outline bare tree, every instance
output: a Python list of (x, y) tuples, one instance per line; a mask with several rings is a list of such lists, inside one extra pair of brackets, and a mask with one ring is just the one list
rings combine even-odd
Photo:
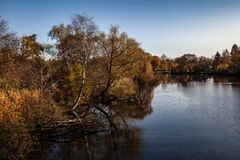
[(15, 58), (16, 59), (18, 51), (19, 41), (15, 34), (16, 33), (10, 32), (6, 21), (0, 17), (0, 75), (7, 72), (9, 68), (13, 67), (14, 63)]

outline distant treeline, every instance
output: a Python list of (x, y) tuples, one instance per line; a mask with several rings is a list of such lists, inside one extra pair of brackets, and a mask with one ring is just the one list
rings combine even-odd
[(205, 57), (201, 56), (200, 57), (194, 54), (184, 54), (183, 56), (172, 59), (167, 57), (168, 56), (162, 55), (161, 57), (153, 56), (151, 62), (154, 67), (155, 70), (161, 72), (179, 73), (183, 74), (195, 73), (216, 74), (240, 74), (240, 49), (238, 45), (234, 44), (232, 47), (231, 52), (227, 50), (223, 50), (223, 52), (221, 53), (217, 52), (214, 57), (210, 58)]

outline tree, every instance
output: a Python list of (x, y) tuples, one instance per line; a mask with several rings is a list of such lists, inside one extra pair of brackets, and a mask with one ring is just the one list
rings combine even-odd
[(214, 57), (213, 62), (213, 67), (214, 71), (218, 71), (217, 70), (218, 65), (221, 63), (221, 56), (219, 52), (217, 52)]
[(232, 46), (231, 53), (232, 56), (236, 53), (240, 51), (240, 50), (237, 44), (235, 44)]
[(140, 47), (139, 49), (139, 45), (134, 39), (127, 37), (129, 36), (125, 33), (120, 33), (119, 31), (119, 27), (117, 26), (111, 26), (111, 27), (108, 34), (101, 33), (99, 37), (99, 44), (101, 51), (102, 55), (104, 58), (106, 62), (106, 66), (104, 68), (102, 77), (103, 77), (101, 81), (105, 81), (104, 85), (99, 96), (104, 97), (108, 92), (111, 87), (115, 82), (123, 77), (128, 77), (136, 75), (137, 74), (130, 71), (135, 71), (134, 68), (138, 67), (134, 65), (138, 62), (144, 60), (144, 53)]
[(169, 65), (170, 60), (164, 53), (160, 58), (161, 62), (159, 68), (164, 71), (169, 71), (170, 69), (170, 63)]
[(22, 56), (26, 59), (35, 59), (40, 58), (41, 54), (42, 54), (44, 49), (43, 45), (41, 45), (41, 44), (37, 42), (37, 38), (36, 34), (32, 34), (34, 35), (26, 36), (22, 37), (21, 44), (22, 44), (21, 48), (21, 52)]
[(231, 51), (231, 63), (232, 61), (231, 66), (231, 71), (236, 74), (239, 74), (240, 72), (240, 48), (235, 44), (234, 44)]
[(210, 58), (207, 58), (202, 56), (198, 58), (198, 61), (196, 67), (196, 71), (198, 72), (202, 72), (202, 73), (206, 72), (209, 73), (211, 71), (212, 61)]
[(217, 66), (215, 66), (215, 71), (222, 73), (228, 73), (230, 72), (231, 58), (230, 54), (228, 50), (223, 50), (223, 52), (221, 56), (220, 55), (220, 59)]
[(18, 53), (19, 41), (15, 34), (9, 31), (9, 29), (5, 20), (0, 17), (0, 77), (2, 74), (6, 74), (12, 67), (13, 69), (15, 65), (14, 61), (17, 59)]
[(235, 51), (233, 55), (232, 53), (231, 60), (232, 63), (231, 64), (232, 72), (236, 74), (239, 74), (240, 72), (240, 50), (236, 51)]
[(98, 29), (94, 22), (93, 22), (92, 18), (86, 16), (80, 15), (75, 15), (75, 16), (72, 20), (71, 24), (70, 24), (66, 27), (63, 26), (65, 25), (54, 26), (52, 30), (49, 33), (50, 36), (58, 41), (58, 46), (59, 52), (57, 56), (66, 62), (69, 73), (70, 72), (72, 68), (72, 66), (80, 64), (81, 71), (79, 69), (79, 72), (81, 72), (81, 78), (79, 85), (79, 89), (77, 99), (73, 106), (72, 105), (72, 110), (75, 110), (79, 105), (84, 91), (86, 76), (86, 69), (89, 62), (91, 58), (98, 54), (97, 49), (97, 42), (98, 38), (97, 33), (98, 35)]
[(153, 70), (157, 70), (160, 66), (161, 62), (160, 58), (157, 56), (152, 56), (151, 58), (151, 62), (153, 69)]
[(196, 55), (192, 54), (184, 54), (184, 55), (175, 59), (175, 60), (178, 64), (179, 68), (179, 71), (183, 73), (194, 72), (195, 68), (196, 70), (196, 65), (198, 60)]
[(45, 56), (48, 45), (44, 45), (39, 43), (37, 40), (37, 37), (34, 33), (33, 35), (25, 36), (21, 38), (21, 50), (20, 54), (21, 58), (19, 64), (18, 63), (19, 68), (17, 70), (19, 74), (20, 80), (22, 83), (21, 87), (24, 88), (31, 88), (37, 89), (41, 98), (49, 96), (48, 91), (51, 87), (52, 83), (51, 81), (52, 75), (51, 71), (50, 61), (47, 60)]

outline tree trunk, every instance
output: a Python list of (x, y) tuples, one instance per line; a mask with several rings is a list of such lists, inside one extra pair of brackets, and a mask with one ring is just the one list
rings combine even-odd
[(108, 79), (107, 84), (105, 88), (101, 93), (101, 95), (102, 97), (106, 95), (105, 94), (108, 90), (109, 89), (112, 82), (111, 83), (112, 79), (112, 69), (113, 57), (113, 53), (111, 53), (110, 56), (110, 61), (108, 65), (109, 65), (108, 68)]
[(83, 66), (82, 75), (82, 79), (80, 88), (78, 98), (74, 105), (73, 104), (72, 110), (74, 111), (80, 103), (83, 93), (83, 89), (85, 84), (86, 74), (86, 60)]

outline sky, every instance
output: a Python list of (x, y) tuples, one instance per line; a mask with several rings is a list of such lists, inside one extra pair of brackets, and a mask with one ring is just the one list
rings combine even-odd
[(230, 49), (233, 44), (240, 44), (240, 0), (117, 0), (37, 0), (0, 0), (0, 16), (6, 20), (10, 28), (20, 36), (36, 33), (39, 41), (45, 43), (51, 43), (51, 39), (47, 35), (53, 26), (62, 23), (69, 24), (72, 17), (76, 14), (85, 14), (94, 18), (95, 23), (98, 25), (100, 30), (107, 31), (111, 25), (116, 25), (120, 26), (121, 31), (127, 32), (129, 36), (134, 38), (141, 43), (141, 47), (147, 52), (160, 56), (163, 54), (173, 58), (188, 53), (193, 53), (202, 56), (212, 57), (218, 51), (225, 49)]

